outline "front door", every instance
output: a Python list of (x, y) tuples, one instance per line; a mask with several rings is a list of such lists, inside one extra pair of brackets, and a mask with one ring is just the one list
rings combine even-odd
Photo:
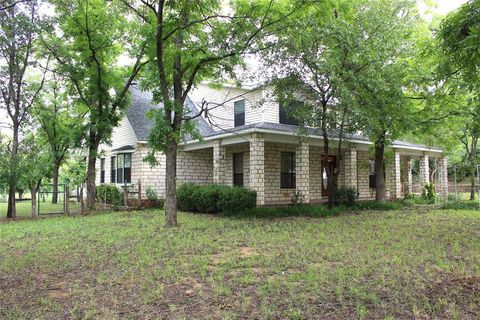
[[(322, 161), (321, 165), (322, 169), (322, 197), (326, 197), (329, 195), (328, 192), (327, 188), (328, 184), (326, 168), (323, 168), (323, 155), (322, 157)], [(336, 156), (329, 156), (328, 159), (328, 166), (332, 173), (335, 168), (336, 160)]]

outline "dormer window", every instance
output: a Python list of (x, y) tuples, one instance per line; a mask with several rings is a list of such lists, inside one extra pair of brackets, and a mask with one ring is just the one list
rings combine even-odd
[(303, 102), (294, 100), (287, 103), (288, 102), (280, 102), (279, 107), (279, 119), (281, 124), (295, 125), (299, 125), (299, 121), (293, 117), (293, 114), (296, 109), (302, 106), (303, 106)]
[(243, 98), (242, 100), (236, 101), (234, 103), (234, 126), (236, 127), (241, 126), (245, 124), (245, 101)]

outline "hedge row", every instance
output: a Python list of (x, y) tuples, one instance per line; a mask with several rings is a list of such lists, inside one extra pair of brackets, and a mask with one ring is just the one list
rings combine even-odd
[(214, 184), (201, 186), (191, 183), (186, 183), (177, 188), (177, 198), (178, 208), (183, 211), (207, 213), (233, 213), (241, 211), (245, 209), (256, 207), (256, 192), (242, 187), (232, 187)]

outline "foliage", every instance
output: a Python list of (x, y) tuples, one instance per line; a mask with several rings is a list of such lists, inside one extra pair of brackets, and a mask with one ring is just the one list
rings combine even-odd
[(180, 186), (177, 191), (178, 205), (180, 210), (192, 212), (211, 213), (217, 213), (236, 212), (245, 208), (253, 208), (256, 204), (256, 193), (245, 188), (241, 187), (231, 187), (220, 185), (206, 185), (202, 186), (191, 183), (185, 183)]
[(240, 218), (252, 218), (273, 219), (285, 217), (291, 217), (300, 216), (316, 218), (328, 217), (333, 216), (345, 211), (347, 209), (341, 206), (330, 208), (324, 205), (317, 205), (300, 204), (296, 205), (279, 207), (259, 207), (240, 210), (236, 212), (227, 212), (226, 215), (230, 217), (233, 216)]
[(435, 187), (433, 183), (429, 183), (424, 186), (422, 190), (422, 198), (426, 199), (427, 200), (431, 203), (435, 203), (436, 197)]
[(449, 210), (480, 210), (480, 205), (478, 201), (450, 201), (445, 204), (443, 208)]
[(340, 205), (344, 205), (350, 207), (354, 205), (358, 197), (358, 191), (354, 188), (342, 186), (338, 188), (337, 189), (334, 196), (334, 203), (336, 206)]
[(116, 186), (103, 184), (96, 187), (96, 198), (97, 202), (101, 203), (105, 203), (117, 206), (123, 206), (124, 204), (124, 197), (123, 192), (120, 191)]
[(148, 200), (152, 201), (156, 201), (158, 200), (158, 196), (155, 190), (155, 189), (150, 186), (148, 186), (146, 190), (146, 195)]
[(354, 210), (379, 210), (384, 211), (393, 210), (397, 210), (401, 209), (404, 205), (405, 204), (400, 201), (395, 202), (389, 201), (384, 201), (380, 202), (376, 201), (358, 201), (353, 207)]
[[(51, 0), (55, 11), (54, 22), (50, 29), (43, 33), (42, 43), (46, 51), (54, 57), (56, 65), (54, 70), (70, 81), (69, 99), (78, 106), (85, 108), (87, 112), (85, 125), (83, 128), (88, 151), (87, 178), (87, 210), (94, 210), (95, 182), (95, 162), (98, 156), (98, 148), (100, 143), (108, 143), (113, 129), (118, 124), (129, 101), (128, 96), (128, 91), (138, 73), (145, 63), (141, 62), (144, 52), (145, 40), (141, 32), (137, 32), (137, 20), (124, 14), (124, 8), (118, 1), (96, 0), (77, 0), (71, 1)], [(132, 68), (123, 67), (119, 65), (120, 56), (129, 55), (135, 62)]]

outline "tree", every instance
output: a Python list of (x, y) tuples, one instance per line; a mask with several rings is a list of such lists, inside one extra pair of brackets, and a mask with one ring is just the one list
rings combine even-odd
[[(377, 193), (379, 197), (384, 197), (383, 161), (383, 151), (387, 140), (400, 121), (398, 117), (389, 119), (380, 115), (385, 112), (393, 114), (392, 106), (399, 110), (400, 103), (394, 104), (401, 93), (401, 87), (394, 77), (401, 69), (395, 62), (398, 54), (405, 48), (405, 21), (410, 19), (405, 9), (413, 6), (412, 1), (377, 1), (361, 0), (355, 1), (337, 2), (333, 4), (326, 3), (322, 6), (315, 5), (306, 10), (303, 18), (298, 19), (278, 35), (279, 43), (267, 57), (267, 65), (275, 69), (274, 81), (278, 93), (290, 99), (299, 98), (306, 101), (305, 106), (293, 114), (306, 126), (319, 128), (323, 137), (323, 151), (322, 166), (327, 175), (327, 191), (329, 195), (328, 205), (332, 206), (340, 172), (341, 148), (345, 133), (360, 129), (374, 140), (378, 146), (376, 171), (383, 174), (377, 174), (377, 185), (381, 191)], [(331, 151), (332, 140), (336, 141), (336, 166), (330, 166), (328, 158)]]
[(61, 166), (68, 156), (70, 149), (80, 147), (81, 134), (84, 132), (85, 125), (84, 118), (87, 111), (84, 106), (77, 106), (76, 103), (68, 98), (70, 89), (67, 82), (62, 80), (59, 75), (53, 74), (51, 78), (45, 84), (40, 98), (35, 105), (34, 113), (35, 119), (39, 124), (39, 136), (47, 142), (45, 147), (49, 148), (51, 153), (52, 169), (52, 182), (53, 186), (52, 195), (52, 203), (56, 205), (58, 198), (58, 189), (59, 171)]
[(52, 170), (51, 169), (51, 158), (52, 154), (50, 153), (46, 144), (42, 143), (42, 140), (37, 138), (37, 136), (33, 133), (29, 133), (20, 146), (19, 166), (21, 173), (19, 176), (19, 183), (27, 186), (31, 194), (31, 212), (33, 217), (37, 216), (37, 193), (41, 185), (43, 179), (51, 177)]
[[(78, 0), (72, 1), (52, 0), (56, 11), (55, 26), (62, 31), (43, 35), (42, 43), (55, 59), (57, 72), (68, 79), (75, 90), (75, 96), (70, 97), (79, 105), (84, 106), (88, 111), (85, 132), (86, 146), (88, 150), (87, 179), (87, 202), (86, 206), (88, 211), (95, 210), (95, 166), (98, 155), (98, 148), (100, 143), (109, 141), (113, 129), (118, 123), (128, 102), (128, 90), (139, 72), (146, 62), (142, 62), (145, 43), (141, 34), (137, 33), (136, 23), (135, 19), (127, 18), (118, 1), (98, 0)], [(127, 68), (119, 66), (119, 58), (128, 52), (135, 60), (133, 67)]]
[(388, 145), (411, 129), (415, 127), (414, 114), (411, 99), (407, 98), (407, 90), (411, 85), (411, 74), (413, 70), (409, 63), (415, 64), (415, 58), (418, 53), (415, 46), (415, 40), (412, 35), (419, 31), (419, 21), (416, 15), (416, 5), (414, 1), (406, 0), (398, 0), (394, 1), (364, 1), (367, 5), (360, 12), (361, 24), (366, 25), (365, 32), (369, 40), (356, 57), (365, 68), (348, 82), (348, 86), (354, 94), (355, 104), (354, 118), (362, 132), (369, 137), (374, 144), (375, 155), (374, 160), (376, 200), (382, 202), (385, 198), (385, 150)]
[(471, 179), (471, 190), (470, 199), (475, 200), (475, 170), (477, 163), (477, 156), (478, 150), (477, 146), (480, 133), (479, 123), (480, 119), (480, 25), (480, 0), (470, 0), (456, 11), (448, 15), (441, 24), (437, 34), (442, 62), (439, 69), (441, 80), (445, 85), (454, 94), (465, 97), (461, 110), (462, 117), (461, 122), (462, 126), (459, 137), (465, 148)]
[(201, 81), (207, 79), (221, 79), (226, 76), (235, 77), (234, 67), (241, 64), (243, 54), (256, 52), (265, 48), (258, 40), (262, 38), (267, 39), (271, 29), (300, 7), (304, 1), (249, 1), (241, 0), (233, 1), (229, 9), (221, 6), (226, 2), (217, 0), (203, 1), (180, 0), (176, 1), (160, 0), (146, 0), (139, 3), (124, 0), (124, 4), (143, 21), (143, 30), (149, 37), (147, 52), (150, 63), (146, 69), (141, 84), (143, 88), (153, 93), (154, 101), (163, 103), (164, 109), (151, 112), (154, 125), (148, 141), (152, 151), (148, 159), (155, 165), (155, 152), (163, 152), (166, 157), (166, 201), (165, 206), (166, 226), (177, 226), (176, 171), (178, 145), (184, 133), (193, 131), (193, 118), (200, 116), (203, 111), (196, 115), (187, 114), (184, 110), (184, 103), (190, 90)]
[[(9, 194), (7, 218), (16, 218), (16, 191), (18, 176), (18, 154), (21, 128), (27, 120), (32, 106), (38, 96), (43, 85), (44, 76), (40, 75), (41, 80), (35, 80), (35, 75), (31, 72), (34, 64), (35, 44), (39, 30), (42, 26), (42, 21), (38, 11), (37, 1), (30, 1), (8, 6), (0, 13), (0, 53), (2, 57), (0, 61), (0, 107), (6, 109), (11, 123), (13, 133), (10, 156), (9, 185)], [(13, 0), (7, 3), (12, 4)]]

